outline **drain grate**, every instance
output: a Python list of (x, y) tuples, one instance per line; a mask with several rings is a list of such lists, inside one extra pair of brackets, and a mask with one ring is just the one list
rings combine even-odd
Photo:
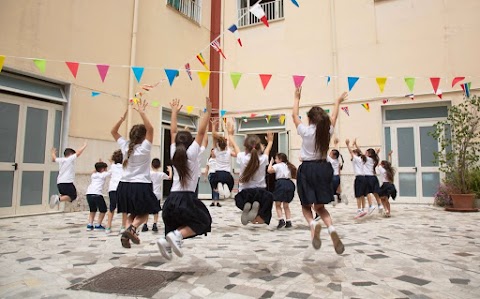
[(184, 273), (180, 272), (170, 272), (131, 268), (114, 267), (98, 275), (74, 285), (68, 288), (72, 290), (80, 290), (103, 293), (136, 296), (147, 297), (151, 297), (166, 286), (171, 282), (179, 278)]

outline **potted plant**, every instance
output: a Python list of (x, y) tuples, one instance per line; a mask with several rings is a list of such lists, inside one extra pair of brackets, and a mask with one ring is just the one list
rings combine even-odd
[(475, 174), (479, 171), (480, 137), (480, 100), (476, 95), (470, 98), (466, 98), (464, 102), (450, 107), (448, 113), (447, 120), (438, 122), (434, 126), (434, 131), (430, 134), (439, 141), (440, 149), (438, 152), (434, 153), (436, 161), (438, 161), (440, 170), (445, 174), (444, 183), (449, 191), (453, 204), (453, 211), (471, 211), (475, 210), (473, 205), (475, 197), (474, 191), (474, 181)]

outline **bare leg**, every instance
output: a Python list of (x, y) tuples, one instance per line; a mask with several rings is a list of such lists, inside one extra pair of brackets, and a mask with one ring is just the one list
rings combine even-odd
[(357, 207), (360, 211), (364, 206), (365, 199), (362, 195), (362, 197), (358, 197), (356, 198), (357, 202)]
[(372, 206), (373, 202), (371, 198), (371, 193), (369, 193), (369, 195), (368, 193), (366, 197), (368, 202), (369, 207)]
[[(142, 215), (136, 215), (132, 220), (131, 226), (132, 225), (136, 228), (137, 228), (148, 220), (148, 218), (149, 214), (146, 214)], [(133, 218), (132, 216), (129, 216), (129, 218)]]
[(125, 213), (121, 213), (122, 217), (122, 227), (126, 228), (127, 226), (127, 214)]
[(112, 212), (113, 211), (108, 211), (107, 214), (107, 228), (111, 228), (112, 224), (113, 217), (114, 215), (114, 211)]
[(308, 225), (309, 225), (311, 232), (312, 239), (314, 235), (314, 230), (311, 226), (311, 222), (314, 220), (312, 210), (312, 205), (308, 205), (304, 206), (302, 204), (302, 212), (306, 220)]
[(288, 202), (284, 202), (283, 204), (283, 208), (285, 212), (285, 216), (287, 220), (290, 219), (291, 219), (291, 212), (289, 207), (289, 203)]
[(101, 225), (104, 219), (105, 215), (105, 213), (99, 213), (98, 220), (98, 225)]
[(257, 216), (252, 222), (252, 223), (257, 224), (263, 224), (265, 223), (263, 219), (259, 216)]
[(135, 217), (131, 214), (127, 216), (126, 219), (126, 226), (124, 227), (131, 226), (129, 225), (133, 224), (134, 218)]
[(314, 208), (316, 212), (322, 219), (326, 226), (329, 227), (333, 224), (332, 221), (331, 217), (329, 213), (323, 204), (316, 204), (315, 203)]
[(160, 213), (156, 213), (155, 215), (154, 213), (154, 223), (157, 223), (158, 222), (159, 214)]
[(89, 224), (93, 224), (96, 213), (97, 212), (90, 212), (89, 215), (88, 222)]
[(382, 201), (377, 193), (375, 193), (373, 194), (377, 203), (377, 205), (381, 205), (382, 203)]
[(283, 218), (282, 210), (281, 205), (282, 203), (277, 201), (276, 203), (275, 201), (275, 207), (277, 214), (278, 218), (281, 219)]
[(72, 201), (70, 197), (67, 195), (61, 195), (59, 198), (60, 201), (70, 202)]
[(177, 229), (181, 234), (183, 238), (191, 237), (196, 235), (195, 231), (193, 231), (190, 227), (186, 226), (185, 226), (177, 228)]

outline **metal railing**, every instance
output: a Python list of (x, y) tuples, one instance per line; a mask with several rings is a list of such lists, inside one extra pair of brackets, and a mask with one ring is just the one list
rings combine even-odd
[(167, 4), (173, 8), (177, 10), (182, 14), (191, 19), (195, 22), (199, 24), (200, 24), (201, 16), (201, 7), (198, 3), (198, 1), (192, 0), (167, 0)]
[[(268, 20), (273, 20), (280, 19), (284, 18), (284, 0), (276, 0), (274, 1), (268, 2), (260, 4), (263, 9)], [(252, 14), (247, 12), (249, 12), (249, 7), (248, 7), (238, 9), (238, 16), (239, 20), (238, 23), (239, 27), (242, 27), (262, 22)]]

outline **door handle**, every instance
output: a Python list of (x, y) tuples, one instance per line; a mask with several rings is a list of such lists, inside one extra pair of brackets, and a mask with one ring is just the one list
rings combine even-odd
[(413, 168), (415, 171), (416, 173), (417, 171), (417, 167), (413, 167)]
[(13, 166), (15, 171), (18, 169), (18, 163), (15, 163), (10, 166)]

